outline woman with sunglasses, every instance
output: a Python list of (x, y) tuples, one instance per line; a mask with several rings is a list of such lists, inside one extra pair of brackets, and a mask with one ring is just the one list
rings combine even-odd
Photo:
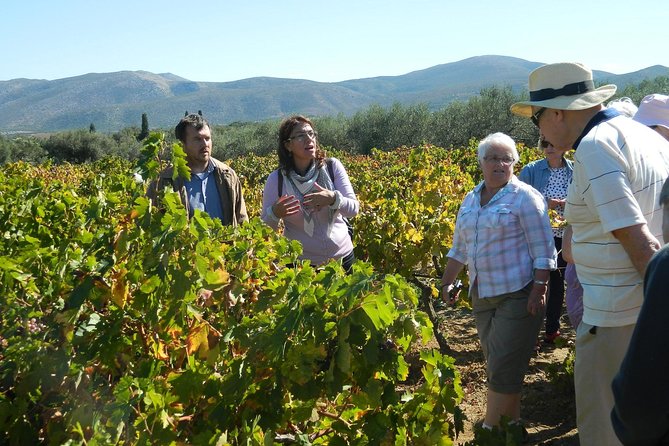
[[(573, 174), (573, 163), (564, 157), (564, 151), (560, 151), (541, 139), (538, 144), (544, 153), (544, 158), (526, 165), (519, 174), (519, 179), (535, 188), (544, 195), (548, 208), (556, 212), (559, 218), (563, 218), (564, 208), (567, 190)], [(560, 334), (560, 318), (565, 295), (565, 288), (564, 275), (566, 263), (562, 256), (562, 243), (564, 232), (564, 227), (552, 227), (555, 246), (558, 252), (557, 269), (550, 272), (546, 309), (546, 316), (544, 344), (552, 344)]]
[(303, 248), (302, 259), (309, 259), (313, 265), (320, 265), (332, 259), (341, 260), (343, 268), (349, 273), (354, 260), (353, 245), (346, 218), (354, 217), (359, 212), (359, 204), (345, 168), (337, 158), (326, 159), (324, 151), (319, 146), (313, 123), (306, 117), (297, 115), (286, 119), (280, 125), (278, 147), (279, 168), (270, 174), (264, 186), (262, 220), (276, 230), (280, 221), (284, 222), (284, 234), (287, 238), (300, 241)]

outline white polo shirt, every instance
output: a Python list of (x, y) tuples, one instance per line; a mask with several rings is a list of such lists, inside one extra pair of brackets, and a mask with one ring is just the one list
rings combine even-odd
[(662, 243), (662, 212), (658, 200), (663, 183), (669, 174), (669, 143), (656, 132), (626, 117), (618, 116), (608, 119), (611, 115), (601, 111), (593, 120), (601, 121), (587, 132), (578, 145), (575, 153), (573, 179), (568, 191), (565, 217), (573, 228), (572, 250), (578, 276), (584, 290), (583, 301), (583, 321), (594, 326), (622, 326), (635, 323), (643, 300), (643, 277), (639, 275), (623, 247), (613, 235), (611, 231), (643, 223), (647, 224), (651, 233)]

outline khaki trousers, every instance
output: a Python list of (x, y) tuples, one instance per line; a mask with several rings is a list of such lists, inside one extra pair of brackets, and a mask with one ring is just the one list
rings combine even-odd
[(610, 417), (614, 402), (611, 384), (614, 377), (617, 373), (627, 350), (634, 328), (634, 324), (620, 327), (594, 327), (582, 321), (578, 326), (576, 336), (575, 383), (577, 422), (581, 446), (610, 446), (621, 445), (613, 429)]

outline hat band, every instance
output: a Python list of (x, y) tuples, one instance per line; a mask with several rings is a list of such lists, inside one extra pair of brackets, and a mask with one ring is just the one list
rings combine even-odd
[(534, 102), (537, 101), (543, 101), (555, 98), (561, 96), (571, 96), (589, 92), (595, 89), (593, 80), (584, 81), (570, 84), (568, 84), (559, 89), (547, 88), (530, 92), (530, 100)]

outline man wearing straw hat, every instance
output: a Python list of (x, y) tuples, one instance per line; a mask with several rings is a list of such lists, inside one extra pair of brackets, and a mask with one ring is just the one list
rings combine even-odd
[(612, 428), (610, 417), (613, 401), (611, 383), (625, 354), (643, 299), (642, 286), (645, 269), (651, 256), (659, 249), (662, 238), (662, 213), (658, 200), (662, 185), (669, 174), (669, 144), (654, 131), (601, 105), (615, 94), (616, 85), (607, 85), (595, 88), (591, 70), (578, 63), (559, 63), (541, 66), (529, 74), (530, 100), (512, 104), (511, 111), (515, 114), (530, 118), (539, 129), (542, 140), (563, 151), (575, 149), (573, 179), (568, 191), (565, 217), (573, 227), (572, 252), (578, 275), (584, 289), (582, 322), (577, 329), (575, 375), (577, 419), (580, 441), (584, 445), (611, 445), (620, 444)]

